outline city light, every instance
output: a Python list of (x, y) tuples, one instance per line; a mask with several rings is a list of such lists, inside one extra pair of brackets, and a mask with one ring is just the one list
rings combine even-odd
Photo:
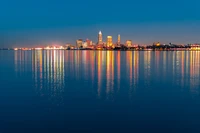
[[(104, 39), (103, 41), (103, 35), (101, 31), (100, 30), (97, 36), (97, 43), (93, 43), (93, 41), (88, 39), (88, 37), (86, 40), (82, 39), (77, 39), (75, 45), (68, 43), (65, 45), (49, 45), (44, 47), (28, 48), (13, 48), (13, 50), (129, 50), (136, 51), (140, 50), (145, 51), (152, 51), (150, 50), (161, 51), (183, 51), (187, 50), (188, 51), (190, 50), (195, 51), (199, 51), (200, 49), (200, 43), (198, 44), (176, 44), (168, 43), (170, 44), (163, 43), (156, 41), (151, 44), (153, 45), (149, 45), (134, 43), (134, 40), (127, 40), (123, 43), (121, 43), (121, 35), (119, 34), (118, 33), (117, 40), (113, 40), (113, 36), (107, 36), (106, 40)], [(10, 48), (7, 48), (7, 50), (10, 50)]]
[(42, 50), (42, 48), (35, 48), (35, 50)]

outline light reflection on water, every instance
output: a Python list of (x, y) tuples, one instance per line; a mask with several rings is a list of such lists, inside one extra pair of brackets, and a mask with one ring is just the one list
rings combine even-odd
[(22, 73), (27, 74), (25, 73), (31, 72), (32, 76), (31, 76), (34, 82), (33, 88), (34, 88), (37, 94), (43, 97), (47, 97), (53, 104), (57, 104), (58, 105), (62, 104), (64, 88), (65, 86), (64, 78), (65, 76), (64, 55), (64, 51), (59, 51), (55, 50), (49, 51), (44, 51), (38, 50), (40, 51), (15, 51), (15, 67), (16, 75), (20, 75)]
[[(16, 131), (21, 132), (27, 127), (26, 132), (42, 132), (45, 130), (51, 133), (59, 132), (61, 128), (64, 132), (111, 132), (125, 132), (128, 130), (132, 132), (170, 132), (174, 129), (174, 132), (193, 132), (199, 129), (200, 118), (199, 114), (200, 110), (200, 99), (199, 95), (200, 83), (200, 51), (95, 51), (78, 51), (56, 50), (38, 50), (34, 51), (0, 51), (0, 74), (0, 104), (1, 108), (0, 113), (0, 124), (3, 128), (2, 132), (12, 132)], [(50, 128), (55, 130), (48, 130)]]
[[(32, 72), (32, 77), (34, 80), (36, 92), (42, 96), (47, 95), (52, 98), (61, 96), (65, 89), (71, 86), (77, 87), (78, 84), (81, 89), (83, 83), (87, 87), (95, 88), (99, 98), (114, 100), (117, 95), (124, 86), (129, 89), (127, 96), (132, 96), (139, 88), (150, 88), (156, 84), (170, 85), (170, 87), (179, 87), (183, 89), (190, 89), (190, 93), (199, 93), (200, 57), (200, 52), (196, 51), (191, 52), (187, 51), (168, 52), (166, 51), (161, 52), (159, 51), (154, 52), (150, 51), (138, 52), (140, 51), (129, 51), (125, 52), (115, 51), (68, 51), (56, 50), (42, 51), (14, 51), (14, 60), (16, 75), (18, 77), (27, 72)], [(75, 81), (72, 83), (68, 82), (69, 79)]]

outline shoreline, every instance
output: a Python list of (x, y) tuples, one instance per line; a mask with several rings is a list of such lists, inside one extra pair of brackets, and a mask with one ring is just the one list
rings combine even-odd
[(200, 51), (198, 48), (198, 50), (192, 49), (180, 49), (166, 50), (156, 50), (150, 49), (136, 50), (116, 50), (112, 49), (114, 50), (110, 49), (106, 50), (106, 49), (101, 50), (91, 49), (69, 49), (71, 50), (67, 49), (30, 49), (26, 50), (20, 49), (17, 50), (13, 49), (0, 49), (0, 50), (4, 51), (2, 50), (13, 51), (38, 51), (43, 50), (41, 51), (46, 50), (46, 51), (50, 50), (48, 51), (55, 50), (59, 50), (74, 51)]

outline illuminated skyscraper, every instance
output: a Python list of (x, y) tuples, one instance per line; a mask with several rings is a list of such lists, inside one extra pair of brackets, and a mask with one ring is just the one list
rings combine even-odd
[(102, 43), (103, 39), (102, 36), (102, 32), (100, 31), (99, 30), (98, 39), (98, 44), (102, 44), (103, 42)]
[(120, 35), (118, 35), (118, 40), (117, 44), (120, 45)]
[(83, 40), (82, 39), (78, 39), (77, 41), (76, 39), (76, 44), (78, 48), (82, 47), (83, 45)]
[(160, 42), (154, 42), (153, 45), (156, 46), (160, 46)]
[(127, 40), (126, 42), (126, 46), (131, 47), (132, 45), (132, 41), (131, 40)]
[(113, 43), (112, 40), (112, 36), (107, 36), (107, 44), (108, 48), (110, 45), (111, 47)]
[(89, 45), (87, 46), (92, 45), (92, 41), (88, 39), (86, 39), (87, 45)]
[(83, 48), (84, 48), (88, 47), (88, 43), (87, 42), (83, 42)]

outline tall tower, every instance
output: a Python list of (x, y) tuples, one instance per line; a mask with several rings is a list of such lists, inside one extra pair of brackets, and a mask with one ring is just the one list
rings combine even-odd
[(118, 35), (118, 39), (117, 44), (120, 45), (120, 35)]
[(108, 47), (112, 46), (113, 42), (112, 41), (112, 36), (107, 36), (107, 45)]
[(99, 31), (98, 38), (98, 44), (102, 44), (103, 42), (102, 33), (103, 32)]

